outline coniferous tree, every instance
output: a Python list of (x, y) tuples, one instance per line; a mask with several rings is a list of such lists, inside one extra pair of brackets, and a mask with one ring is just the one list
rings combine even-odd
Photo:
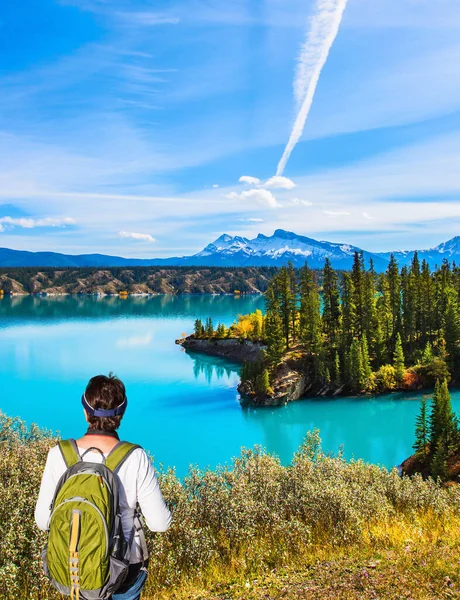
[(379, 326), (377, 306), (376, 276), (371, 258), (369, 270), (364, 273), (364, 321), (363, 319), (364, 335), (366, 336), (369, 348), (369, 352), (376, 367), (380, 366), (383, 357), (383, 353), (381, 333)]
[(395, 340), (397, 334), (400, 330), (401, 326), (401, 280), (397, 262), (393, 254), (391, 254), (389, 264), (386, 272), (388, 283), (389, 298), (391, 314), (391, 324), (393, 341)]
[(319, 356), (322, 344), (321, 335), (321, 319), (319, 290), (312, 271), (307, 265), (301, 269), (300, 280), (300, 307), (299, 330), (299, 336), (301, 343), (305, 345), (308, 351), (317, 356)]
[(336, 351), (335, 354), (334, 358), (333, 375), (333, 380), (335, 385), (340, 385), (342, 381), (342, 376), (341, 371), (340, 360), (338, 351)]
[(207, 337), (211, 337), (215, 334), (214, 333), (213, 321), (211, 317), (208, 317), (206, 320), (205, 330), (205, 334)]
[(350, 348), (349, 355), (349, 364), (350, 382), (353, 389), (361, 391), (363, 383), (365, 378), (362, 361), (362, 350), (360, 342), (356, 337), (352, 343)]
[(353, 282), (349, 273), (344, 272), (342, 282), (342, 292), (341, 296), (342, 312), (342, 353), (349, 352), (349, 351), (354, 335), (354, 325), (356, 317), (356, 308), (354, 302), (354, 295)]
[(331, 265), (329, 258), (326, 258), (323, 273), (323, 312), (322, 316), (323, 320), (324, 332), (329, 342), (331, 348), (337, 347), (340, 329), (340, 319), (341, 315), (340, 298), (337, 275)]
[(430, 342), (427, 342), (424, 348), (421, 361), (422, 365), (427, 365), (431, 363), (433, 359), (433, 352), (432, 347)]
[(288, 267), (282, 267), (279, 274), (279, 304), (286, 349), (289, 349), (291, 334), (293, 331), (293, 311), (295, 311), (296, 297), (295, 292), (292, 288), (292, 280), (290, 271)]
[(393, 359), (393, 365), (395, 369), (395, 374), (397, 382), (401, 384), (403, 380), (405, 372), (405, 363), (401, 337), (398, 332), (396, 339), (395, 349)]
[(449, 299), (446, 309), (444, 321), (444, 335), (446, 350), (446, 355), (447, 362), (451, 371), (454, 375), (458, 375), (459, 369), (460, 345), (460, 323), (458, 303), (452, 299)]
[(432, 450), (437, 448), (440, 443), (444, 450), (446, 456), (454, 450), (456, 445), (457, 429), (457, 423), (452, 408), (450, 395), (448, 389), (447, 380), (439, 381), (436, 381), (432, 404), (432, 410), (430, 416), (430, 442)]
[(422, 347), (428, 342), (433, 343), (433, 322), (434, 288), (433, 280), (431, 275), (430, 268), (425, 258), (422, 262), (420, 278), (420, 335)]
[(382, 273), (379, 276), (377, 280), (377, 289), (379, 295), (377, 301), (377, 309), (379, 316), (379, 326), (382, 337), (382, 355), (382, 363), (389, 362), (393, 349), (392, 341), (393, 331), (393, 317), (391, 303), (389, 284), (387, 275)]
[(424, 395), (420, 403), (420, 412), (416, 420), (415, 441), (413, 448), (418, 456), (422, 459), (422, 461), (426, 459), (429, 453), (430, 447), (430, 436), (428, 418), (428, 399)]
[(200, 320), (199, 318), (195, 320), (194, 329), (194, 333), (195, 337), (199, 338), (204, 336), (205, 334), (205, 330), (201, 318)]
[(291, 323), (291, 334), (294, 339), (296, 339), (298, 334), (298, 315), (297, 304), (298, 286), (296, 272), (291, 261), (288, 261), (288, 270), (290, 281), (291, 292), (290, 301)]
[(223, 339), (226, 335), (226, 329), (224, 324), (220, 323), (219, 323), (217, 328), (216, 331), (216, 336), (221, 339), (222, 337)]
[(351, 274), (351, 278), (353, 283), (352, 293), (353, 303), (355, 307), (355, 320), (353, 326), (353, 333), (359, 337), (363, 335), (365, 328), (364, 324), (366, 311), (364, 305), (365, 300), (364, 285), (364, 265), (362, 253), (355, 252)]
[(435, 448), (431, 463), (431, 474), (434, 478), (438, 478), (442, 481), (446, 481), (448, 476), (447, 469), (447, 455), (444, 445), (439, 441)]
[(372, 372), (369, 356), (367, 339), (366, 336), (363, 336), (361, 342), (362, 369), (362, 379), (361, 384), (363, 389), (367, 386), (371, 376)]
[(285, 349), (285, 344), (283, 334), (283, 330), (278, 299), (276, 296), (276, 289), (275, 285), (270, 285), (266, 294), (266, 314), (264, 322), (264, 336), (267, 346), (266, 357), (269, 368), (272, 369), (277, 365), (282, 356)]

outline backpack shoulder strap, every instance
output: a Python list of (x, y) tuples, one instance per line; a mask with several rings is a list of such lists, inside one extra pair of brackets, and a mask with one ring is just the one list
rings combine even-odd
[(77, 447), (76, 443), (74, 439), (70, 439), (66, 440), (59, 440), (59, 447), (66, 465), (68, 469), (81, 460)]
[(132, 452), (140, 447), (139, 445), (128, 443), (130, 442), (121, 441), (115, 446), (107, 457), (105, 465), (116, 474), (124, 462), (125, 462)]

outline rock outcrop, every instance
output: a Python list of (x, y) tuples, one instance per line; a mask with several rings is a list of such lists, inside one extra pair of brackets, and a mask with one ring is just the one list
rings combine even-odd
[(285, 355), (272, 376), (271, 392), (262, 394), (255, 392), (251, 382), (247, 381), (240, 382), (238, 390), (244, 403), (254, 406), (281, 406), (306, 396), (310, 397), (319, 396), (336, 396), (342, 394), (343, 386), (338, 387), (331, 384), (325, 384), (315, 378), (312, 357), (303, 350), (293, 349)]
[(176, 340), (176, 343), (182, 346), (186, 351), (200, 353), (220, 357), (229, 360), (242, 363), (246, 361), (251, 362), (255, 362), (263, 359), (265, 347), (265, 345), (247, 340), (240, 340), (236, 338), (212, 339), (204, 339), (196, 338), (192, 335), (185, 338)]

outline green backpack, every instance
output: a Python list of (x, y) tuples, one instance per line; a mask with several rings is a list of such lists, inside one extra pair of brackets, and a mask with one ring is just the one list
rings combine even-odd
[[(127, 542), (122, 529), (117, 472), (126, 459), (139, 446), (125, 442), (119, 442), (106, 458), (98, 448), (90, 448), (80, 457), (75, 440), (65, 440), (58, 443), (67, 467), (66, 471), (59, 480), (51, 507), (48, 541), (42, 553), (44, 571), (58, 591), (74, 600), (103, 600), (110, 597), (123, 584), (128, 571), (131, 548), (135, 532), (138, 532), (145, 561), (147, 552), (139, 511), (136, 509), (134, 525), (130, 538)], [(103, 464), (81, 460), (89, 450), (97, 450), (103, 455)]]

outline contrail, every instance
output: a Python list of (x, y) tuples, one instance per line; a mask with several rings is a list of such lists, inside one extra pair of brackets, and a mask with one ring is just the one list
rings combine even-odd
[(281, 159), (278, 165), (276, 175), (282, 175), (292, 151), (302, 135), (312, 103), (321, 72), (327, 60), (330, 50), (338, 32), (347, 0), (317, 0), (315, 13), (310, 22), (310, 26), (306, 40), (302, 47), (299, 57), (294, 85), (294, 94), (296, 99), (298, 113), (289, 139)]

